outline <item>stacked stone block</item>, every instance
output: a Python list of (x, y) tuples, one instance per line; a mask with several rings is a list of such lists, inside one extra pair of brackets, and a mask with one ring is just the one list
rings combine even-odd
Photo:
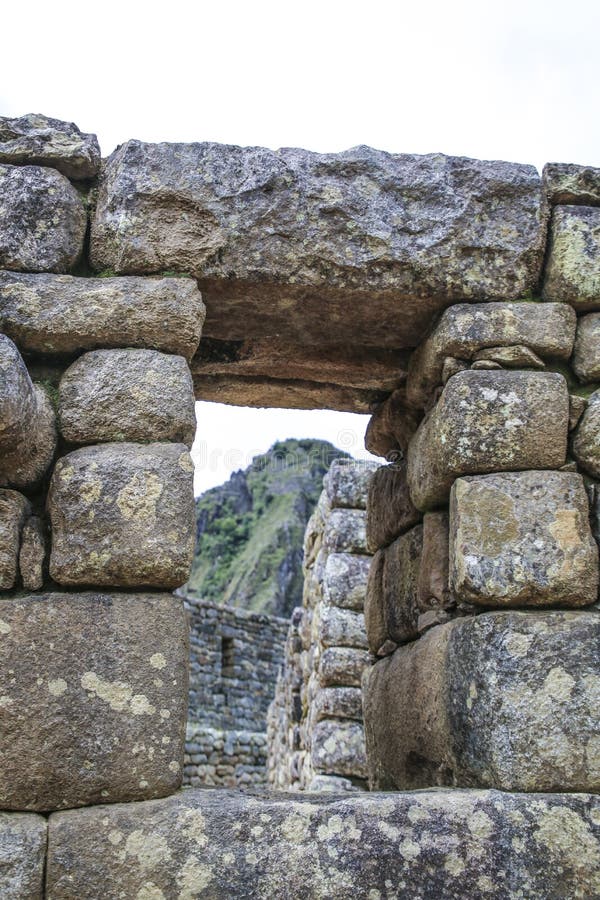
[(304, 581), (303, 607), (294, 610), (285, 648), (283, 667), (268, 718), (269, 759), (268, 768), (269, 783), (276, 788), (302, 790), (359, 790), (365, 788), (366, 764), (361, 694), (361, 676), (370, 659), (367, 645), (363, 609), (369, 558), (366, 540), (366, 500), (368, 485), (377, 467), (373, 463), (334, 461), (324, 480), (324, 489), (305, 532)]
[(378, 410), (367, 434), (372, 446), (397, 456), (373, 478), (368, 506), (369, 538), (375, 553), (369, 579), (365, 616), (370, 649), (381, 658), (364, 676), (364, 701), (370, 785), (374, 789), (412, 789), (436, 786), (498, 788), (506, 791), (593, 792), (600, 790), (598, 700), (600, 696), (600, 638), (597, 497), (595, 458), (600, 441), (600, 416), (596, 416), (594, 308), (600, 308), (600, 208), (585, 205), (591, 192), (578, 193), (580, 172), (551, 166), (545, 176), (553, 208), (542, 301), (454, 305), (445, 311), (409, 361), (407, 384)]
[(205, 312), (196, 284), (186, 278), (89, 278), (81, 261), (88, 217), (86, 198), (101, 165), (96, 139), (62, 123), (33, 116), (0, 126), (0, 178), (2, 194), (0, 253), (0, 648), (0, 691), (3, 725), (0, 734), (0, 806), (6, 810), (48, 811), (84, 805), (143, 800), (169, 795), (181, 786), (188, 685), (188, 625), (182, 601), (169, 593), (188, 579), (195, 533), (190, 447), (195, 433), (194, 397), (189, 361), (198, 343)]

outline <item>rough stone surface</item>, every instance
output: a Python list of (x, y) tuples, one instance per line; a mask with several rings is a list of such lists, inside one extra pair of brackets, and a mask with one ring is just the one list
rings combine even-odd
[(53, 354), (70, 354), (98, 348), (148, 348), (181, 355), (190, 360), (197, 348), (205, 315), (205, 308), (194, 279), (173, 277), (163, 278), (80, 278), (67, 275), (38, 275), (0, 272), (0, 329), (18, 343), (23, 352)]
[(398, 649), (392, 656), (378, 662), (369, 670), (364, 689), (365, 724), (371, 783), (375, 789), (412, 789), (443, 785), (465, 787), (494, 787), (509, 791), (598, 791), (600, 787), (600, 747), (597, 723), (600, 682), (598, 659), (600, 647), (600, 615), (599, 611), (545, 612), (501, 611), (456, 620), (432, 629), (417, 641)]
[(544, 362), (539, 356), (526, 346), (522, 345), (513, 345), (505, 347), (492, 347), (477, 351), (474, 358), (476, 363), (480, 363), (483, 361), (490, 361), (498, 364), (501, 368), (542, 369), (546, 367)]
[(323, 574), (323, 597), (326, 602), (345, 608), (359, 610), (363, 608), (370, 561), (370, 556), (345, 553), (332, 553), (328, 555)]
[(406, 900), (525, 897), (553, 900), (575, 897), (591, 900), (600, 893), (599, 802), (597, 796), (542, 795), (528, 796), (491, 791), (434, 791), (371, 796), (254, 797), (225, 791), (186, 791), (166, 800), (58, 813), (50, 818), (50, 853), (48, 863), (48, 900), (109, 900), (189, 897), (222, 900), (268, 900), (292, 897), (296, 900), (354, 900), (358, 898)]
[(193, 553), (195, 536), (192, 475), (193, 465), (186, 447), (180, 444), (152, 444), (148, 445), (121, 443), (82, 448), (66, 455), (57, 462), (50, 485), (48, 503), (52, 524), (51, 576), (58, 584), (174, 588), (188, 580)]
[(558, 163), (549, 163), (544, 166), (542, 176), (544, 188), (549, 201), (553, 205), (563, 204), (570, 205), (600, 206), (600, 168), (579, 165)]
[(576, 337), (572, 362), (572, 366), (580, 382), (585, 383), (600, 381), (600, 313), (591, 313), (578, 318)]
[(569, 303), (577, 310), (586, 311), (600, 309), (600, 209), (582, 206), (554, 207), (550, 232), (549, 253), (545, 271), (543, 294), (545, 300)]
[(296, 408), (317, 408), (340, 409), (357, 412), (368, 412), (404, 382), (409, 351), (361, 347), (358, 343), (362, 335), (356, 335), (353, 344), (325, 346), (316, 348), (282, 342), (276, 338), (239, 341), (203, 339), (191, 364), (196, 394), (200, 398), (238, 405), (264, 406), (287, 405)]
[(373, 655), (382, 656), (394, 650), (397, 644), (392, 644), (391, 649), (385, 645), (389, 645), (387, 627), (384, 611), (383, 600), (383, 576), (385, 561), (385, 554), (383, 550), (378, 550), (373, 557), (369, 573), (364, 609), (365, 625), (369, 649)]
[(444, 312), (430, 334), (414, 352), (410, 360), (406, 388), (406, 400), (409, 405), (419, 408), (425, 407), (433, 390), (443, 383), (444, 360), (448, 357), (466, 361), (481, 358), (480, 351), (490, 348), (505, 348), (522, 345), (544, 359), (568, 360), (572, 352), (575, 335), (576, 319), (574, 311), (565, 304), (522, 303), (497, 303), (459, 304), (451, 307)]
[(408, 408), (406, 402), (406, 392), (404, 388), (396, 391), (375, 409), (369, 421), (365, 435), (365, 447), (370, 453), (384, 458), (391, 463), (397, 462), (402, 458), (408, 447), (411, 439), (417, 429), (419, 417), (414, 410)]
[(73, 180), (90, 179), (99, 174), (101, 161), (100, 149), (96, 135), (82, 133), (74, 123), (68, 123), (38, 114), (30, 114), (17, 118), (0, 117), (0, 163), (48, 166), (55, 168), (65, 176)]
[(320, 686), (324, 687), (335, 686), (360, 686), (363, 669), (370, 664), (370, 657), (367, 651), (354, 648), (340, 647), (329, 647), (324, 649), (320, 657), (318, 670)]
[(572, 443), (572, 452), (579, 465), (589, 474), (597, 478), (600, 478), (600, 390), (591, 394), (584, 412), (574, 432)]
[(16, 346), (7, 336), (0, 334), (0, 484), (25, 489), (36, 485), (46, 472), (53, 458), (56, 447), (57, 439), (54, 409), (43, 388), (33, 385), (24, 362)]
[(383, 551), (384, 559), (383, 573), (381, 586), (382, 594), (380, 601), (388, 639), (397, 644), (417, 637), (418, 602), (418, 583), (423, 543), (423, 526), (419, 524), (395, 541)]
[(337, 646), (342, 647), (357, 647), (363, 649), (367, 648), (364, 617), (362, 613), (323, 604), (318, 619), (318, 629), (319, 639), (323, 647)]
[(1, 601), (0, 686), (4, 724), (0, 732), (0, 805), (3, 809), (47, 810), (99, 803), (140, 800), (171, 794), (181, 783), (187, 695), (188, 636), (182, 601), (168, 594), (47, 594), (14, 597)]
[(37, 516), (30, 516), (23, 527), (19, 559), (19, 568), (24, 588), (29, 591), (40, 590), (44, 584), (46, 557), (46, 529), (42, 520)]
[[(112, 155), (103, 174), (92, 232), (92, 261), (97, 269), (109, 268), (124, 274), (178, 270), (198, 277), (209, 308), (206, 335), (233, 340), (273, 336), (306, 344), (342, 343), (351, 335), (362, 334), (364, 345), (384, 347), (411, 346), (419, 338), (432, 312), (455, 299), (514, 299), (537, 283), (542, 257), (546, 214), (540, 179), (533, 167), (499, 162), (486, 162), (442, 156), (393, 155), (362, 146), (339, 154), (319, 154), (296, 149), (270, 150), (209, 144), (149, 144), (130, 140)], [(332, 328), (322, 328), (324, 314)]]
[(67, 272), (75, 265), (82, 253), (87, 221), (85, 209), (77, 191), (62, 174), (52, 169), (35, 166), (0, 165), (0, 195), (2, 199), (0, 206), (0, 268), (20, 271), (25, 270), (36, 272)]
[(485, 606), (586, 606), (598, 600), (598, 550), (590, 529), (588, 500), (581, 475), (565, 472), (526, 471), (459, 478), (454, 482), (450, 500), (451, 540), (450, 552), (452, 589), (457, 598)]
[(323, 482), (327, 496), (332, 508), (364, 510), (367, 504), (367, 496), (372, 478), (379, 467), (378, 463), (351, 459), (337, 459), (332, 462)]
[(61, 380), (59, 390), (59, 415), (61, 432), (66, 441), (75, 444), (89, 444), (118, 441), (167, 441), (184, 443), (190, 448), (195, 436), (196, 425), (192, 379), (186, 360), (182, 357), (150, 350), (131, 349), (93, 351), (83, 355), (67, 369)]
[(348, 720), (338, 721), (332, 719), (318, 722), (315, 726), (312, 736), (312, 760), (315, 771), (321, 774), (331, 774), (344, 775), (367, 778), (367, 766), (364, 731), (362, 724)]
[(531, 469), (556, 469), (565, 464), (569, 414), (569, 395), (564, 377), (556, 373), (502, 371), (462, 371), (448, 381), (438, 403), (419, 428), (409, 447), (408, 460), (408, 478), (412, 501), (418, 509), (427, 510), (446, 503), (454, 479), (459, 476), (486, 472)]
[(5, 900), (43, 900), (46, 849), (47, 845), (47, 821), (40, 816), (24, 813), (0, 813), (0, 896)]
[(363, 510), (346, 508), (334, 508), (329, 515), (324, 532), (324, 544), (330, 553), (346, 553), (367, 554), (365, 516)]
[(330, 687), (319, 689), (314, 696), (312, 714), (317, 722), (323, 719), (338, 718), (345, 718), (358, 720), (362, 722), (362, 694), (359, 687)]
[(449, 584), (449, 519), (448, 514), (445, 510), (426, 513), (423, 519), (423, 530), (421, 560), (417, 584), (417, 602), (420, 613), (432, 612), (434, 608), (447, 608), (455, 604), (455, 598)]
[(0, 489), (0, 590), (9, 590), (13, 588), (17, 579), (19, 554), (23, 527), (31, 509), (29, 502), (24, 496), (14, 490)]
[(406, 462), (404, 460), (387, 466), (380, 466), (374, 473), (370, 482), (368, 495), (366, 529), (367, 547), (372, 552), (388, 545), (420, 520), (421, 514), (414, 506), (411, 500), (407, 480)]

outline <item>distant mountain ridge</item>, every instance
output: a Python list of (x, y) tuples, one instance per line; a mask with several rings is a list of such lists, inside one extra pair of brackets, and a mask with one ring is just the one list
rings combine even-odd
[(196, 596), (221, 604), (233, 605), (274, 615), (288, 616), (296, 605), (301, 605), (303, 588), (302, 565), (304, 530), (321, 492), (323, 478), (334, 459), (350, 457), (327, 441), (308, 439), (289, 439), (274, 444), (266, 453), (255, 457), (249, 467), (234, 473), (225, 484), (209, 490), (196, 499), (197, 546), (187, 590)]

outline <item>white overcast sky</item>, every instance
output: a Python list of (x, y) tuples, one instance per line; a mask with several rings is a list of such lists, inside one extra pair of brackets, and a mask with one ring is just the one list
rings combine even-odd
[[(37, 112), (76, 122), (81, 129), (98, 134), (104, 156), (129, 137), (152, 141), (209, 140), (243, 145), (300, 146), (321, 151), (337, 151), (363, 143), (394, 152), (437, 152), (532, 163), (540, 169), (547, 160), (600, 165), (600, 2), (596, 0), (450, 0), (362, 0), (218, 0), (88, 3), (47, 1), (3, 5), (0, 65), (0, 116)], [(357, 433), (357, 443), (345, 449), (358, 450), (365, 419), (324, 412), (237, 411), (203, 403), (199, 408), (198, 461), (197, 490), (219, 482), (254, 450), (264, 451), (276, 437), (302, 436), (327, 437)]]

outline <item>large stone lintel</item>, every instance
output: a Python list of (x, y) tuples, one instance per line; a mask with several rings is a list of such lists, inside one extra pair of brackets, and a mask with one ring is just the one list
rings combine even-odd
[(370, 795), (255, 796), (223, 790), (190, 790), (165, 800), (57, 813), (50, 817), (47, 900), (119, 900), (123, 898), (210, 898), (214, 900), (272, 900), (278, 898), (354, 900), (358, 898), (409, 900), (528, 897), (558, 900), (567, 897), (594, 898), (600, 894), (600, 798), (591, 795), (529, 794), (456, 790)]

